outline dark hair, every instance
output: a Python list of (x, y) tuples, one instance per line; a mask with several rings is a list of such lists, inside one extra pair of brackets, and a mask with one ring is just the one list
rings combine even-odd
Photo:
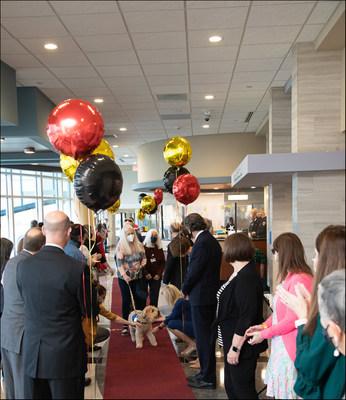
[(242, 233), (236, 233), (229, 236), (225, 240), (223, 253), (226, 261), (230, 263), (237, 261), (251, 261), (254, 257), (255, 249), (252, 242), (250, 238)]
[(41, 227), (45, 224), (43, 222), (39, 222), (38, 225), (39, 228), (43, 228)]
[(345, 226), (339, 225), (329, 225), (316, 237), (315, 247), (319, 254), (318, 258), (317, 269), (312, 288), (308, 320), (303, 329), (303, 334), (306, 334), (312, 337), (316, 330), (317, 325), (318, 307), (318, 286), (322, 279), (334, 271), (345, 269)]
[(170, 229), (173, 233), (176, 233), (180, 231), (180, 228), (181, 226), (179, 222), (173, 222), (172, 224), (171, 222)]
[(13, 247), (13, 242), (6, 238), (1, 238), (1, 271), (3, 271), (8, 260), (9, 260)]
[(311, 269), (306, 262), (305, 253), (303, 245), (301, 241), (297, 235), (291, 232), (287, 232), (280, 235), (274, 240), (273, 245), (273, 249), (279, 253), (279, 259), (278, 278), (279, 282), (283, 281), (289, 273), (304, 273), (308, 274), (312, 276), (313, 274)]
[(42, 247), (45, 244), (46, 240), (45, 236), (43, 234), (41, 229), (37, 227), (36, 227), (29, 229), (26, 233), (24, 237), (23, 244), (23, 248), (26, 250), (33, 252), (38, 252)]
[(30, 227), (37, 227), (38, 225), (38, 221), (36, 220), (32, 220), (30, 223)]
[(80, 242), (84, 237), (86, 233), (86, 231), (83, 225), (79, 224), (74, 224), (71, 228), (70, 239), (76, 242)]
[(96, 289), (99, 296), (106, 294), (107, 291), (105, 287), (99, 284), (95, 286), (95, 290)]
[(175, 257), (184, 257), (191, 246), (189, 239), (185, 236), (177, 235), (177, 236), (173, 238), (169, 245), (169, 248), (174, 258)]
[(190, 213), (184, 220), (184, 224), (191, 232), (196, 231), (206, 230), (206, 224), (204, 219), (200, 214), (196, 213)]

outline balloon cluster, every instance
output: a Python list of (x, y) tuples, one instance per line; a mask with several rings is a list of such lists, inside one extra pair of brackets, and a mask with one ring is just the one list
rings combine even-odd
[(102, 139), (104, 134), (104, 125), (102, 117), (98, 110), (90, 103), (77, 99), (68, 99), (55, 107), (48, 118), (47, 125), (47, 134), (50, 142), (56, 150), (60, 152), (60, 167), (69, 180), (73, 182), (76, 195), (82, 204), (95, 211), (108, 209), (112, 214), (120, 207), (120, 195), (122, 191), (123, 183), (122, 174), (119, 167), (115, 162), (113, 153), (108, 143)]
[(164, 148), (163, 154), (165, 159), (171, 166), (164, 174), (163, 181), (165, 187), (167, 191), (173, 194), (178, 201), (186, 205), (187, 205), (193, 202), (198, 198), (200, 191), (200, 186), (196, 177), (190, 174), (188, 170), (184, 166), (191, 160), (192, 151), (190, 143), (184, 137), (174, 137), (167, 142)]
[(163, 198), (163, 193), (161, 189), (156, 189), (154, 192), (153, 197), (151, 196), (146, 195), (145, 193), (141, 193), (138, 197), (138, 201), (141, 205), (141, 209), (137, 210), (137, 218), (142, 221), (145, 217), (146, 213), (148, 214), (152, 214), (156, 213), (159, 204), (162, 202)]

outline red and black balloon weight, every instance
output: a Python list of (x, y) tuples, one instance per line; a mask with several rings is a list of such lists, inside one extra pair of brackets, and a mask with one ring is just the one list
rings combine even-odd
[(198, 197), (200, 193), (200, 186), (197, 178), (190, 174), (183, 174), (178, 177), (174, 182), (173, 187), (173, 195), (175, 196), (176, 200), (183, 204), (187, 205), (195, 201)]

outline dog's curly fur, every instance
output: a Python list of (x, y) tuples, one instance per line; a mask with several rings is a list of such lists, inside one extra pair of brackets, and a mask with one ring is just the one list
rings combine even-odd
[(149, 341), (152, 346), (157, 346), (157, 342), (155, 337), (152, 332), (152, 324), (155, 320), (161, 316), (161, 315), (157, 307), (151, 306), (146, 306), (142, 311), (136, 310), (131, 312), (128, 318), (129, 322), (134, 322), (134, 316), (137, 316), (137, 321), (142, 325), (134, 327), (130, 325), (129, 328), (132, 341), (136, 343), (136, 348), (143, 348), (143, 343), (144, 333), (148, 336)]

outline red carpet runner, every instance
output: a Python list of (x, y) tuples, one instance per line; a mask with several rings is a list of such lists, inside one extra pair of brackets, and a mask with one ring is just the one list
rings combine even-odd
[[(120, 331), (111, 331), (107, 360), (104, 390), (104, 399), (195, 399), (192, 391), (187, 385), (186, 377), (172, 343), (166, 329), (160, 332), (157, 336), (158, 347), (151, 346), (147, 338), (144, 339), (144, 344), (142, 349), (136, 349), (135, 344), (131, 340), (130, 336), (124, 337), (120, 336)], [(117, 279), (113, 279), (112, 304), (112, 312), (121, 316), (121, 296)], [(121, 325), (111, 322), (111, 328), (120, 328)]]

